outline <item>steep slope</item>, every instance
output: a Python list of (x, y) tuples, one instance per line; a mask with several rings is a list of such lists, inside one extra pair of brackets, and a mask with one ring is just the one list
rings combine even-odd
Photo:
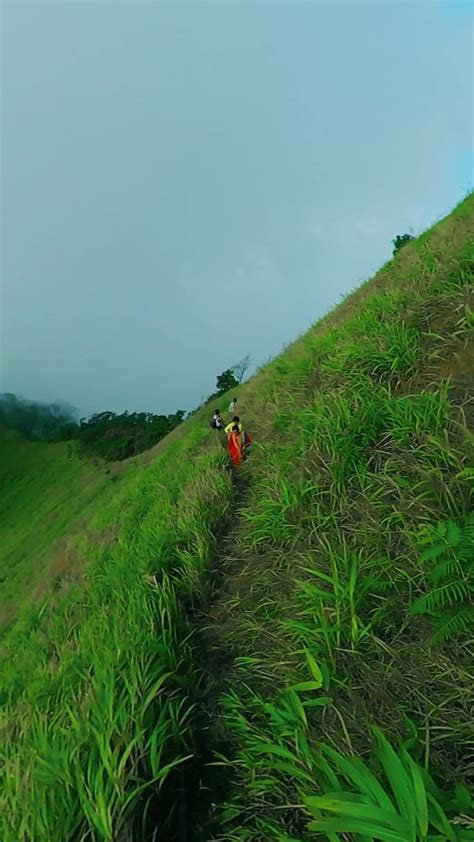
[[(206, 408), (149, 454), (135, 460), (124, 477), (102, 495), (86, 531), (70, 542), (81, 559), (82, 577), (64, 586), (58, 580), (33, 609), (22, 610), (5, 636), (2, 649), (2, 840), (108, 839), (336, 840), (347, 831), (366, 839), (418, 840), (430, 838), (472, 839), (472, 809), (466, 788), (473, 774), (472, 681), (472, 463), (474, 199), (470, 196), (444, 221), (414, 243), (240, 390), (239, 411), (257, 442), (252, 458), (237, 475), (229, 471), (226, 454), (209, 429)], [(371, 728), (379, 725), (398, 751), (394, 755), (382, 735)]]
[[(231, 773), (225, 801), (212, 809), (211, 836), (223, 840), (274, 839), (339, 838), (338, 832), (359, 830), (367, 838), (384, 838), (373, 807), (350, 809), (336, 791), (349, 790), (352, 802), (368, 796), (367, 774), (359, 764), (362, 757), (376, 770), (392, 799), (381, 745), (378, 764), (370, 748), (376, 744), (372, 728), (379, 725), (396, 746), (405, 740), (415, 759), (452, 793), (457, 785), (460, 800), (437, 797), (459, 814), (448, 828), (428, 810), (431, 830), (444, 839), (474, 838), (474, 809), (466, 790), (474, 787), (474, 724), (473, 661), (474, 523), (472, 496), (474, 441), (474, 203), (471, 197), (450, 217), (389, 265), (270, 367), (270, 381), (261, 383), (255, 408), (269, 424), (260, 425), (262, 446), (250, 469), (255, 477), (218, 564), (224, 574), (201, 633), (211, 690), (208, 716), (214, 744), (224, 737), (231, 746), (220, 760)], [(389, 827), (397, 839), (424, 839), (427, 831), (400, 824), (393, 815)], [(359, 758), (351, 769), (332, 753)], [(332, 799), (316, 801), (324, 792), (333, 792)]]

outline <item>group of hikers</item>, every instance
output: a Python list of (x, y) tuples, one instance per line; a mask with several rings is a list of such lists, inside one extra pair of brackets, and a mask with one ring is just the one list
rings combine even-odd
[[(223, 439), (227, 435), (227, 446), (234, 466), (238, 467), (244, 461), (248, 454), (252, 439), (245, 431), (238, 415), (234, 415), (231, 422), (226, 425), (222, 417), (219, 409), (215, 409), (211, 422), (211, 427), (220, 433)], [(238, 399), (234, 398), (229, 405), (229, 413), (235, 412)]]

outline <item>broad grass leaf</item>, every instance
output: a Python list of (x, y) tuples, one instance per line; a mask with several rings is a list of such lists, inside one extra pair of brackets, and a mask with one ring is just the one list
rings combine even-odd
[(316, 661), (309, 651), (310, 650), (305, 649), (305, 654), (308, 665), (313, 676), (319, 687), (323, 687), (323, 675)]
[(305, 802), (308, 807), (319, 811), (335, 813), (340, 817), (345, 817), (370, 822), (373, 828), (386, 827), (390, 830), (395, 831), (408, 839), (408, 830), (407, 825), (403, 818), (392, 811), (386, 811), (375, 805), (361, 799), (355, 800), (352, 793), (344, 792), (306, 798)]
[(396, 832), (383, 827), (375, 827), (371, 824), (362, 820), (347, 817), (341, 818), (321, 818), (309, 823), (307, 827), (311, 831), (316, 831), (319, 835), (322, 831), (328, 835), (331, 833), (350, 833), (357, 834), (357, 838), (362, 837), (379, 842), (407, 842), (407, 837)]
[(320, 707), (325, 706), (332, 703), (331, 697), (324, 696), (320, 696), (319, 698), (306, 700), (302, 703), (304, 707)]
[(360, 792), (367, 794), (372, 800), (382, 808), (386, 810), (392, 810), (395, 814), (395, 809), (391, 800), (375, 776), (360, 758), (347, 758), (337, 752), (328, 746), (322, 745), (322, 752), (331, 759), (344, 776), (356, 786)]
[(433, 795), (428, 792), (427, 797), (429, 805), (429, 819), (431, 824), (441, 833), (445, 833), (445, 839), (451, 842), (457, 842), (456, 834), (442, 807)]
[(291, 686), (289, 689), (290, 691), (301, 692), (316, 690), (320, 689), (322, 685), (317, 681), (305, 681)]
[(401, 753), (402, 758), (405, 765), (409, 771), (411, 776), (415, 799), (418, 828), (423, 839), (426, 835), (428, 830), (428, 810), (426, 792), (424, 781), (419, 767), (413, 760), (406, 750), (402, 748)]
[(464, 811), (471, 809), (473, 802), (472, 796), (467, 787), (460, 783), (455, 784), (455, 801), (456, 809)]
[(406, 839), (406, 842), (416, 842), (416, 812), (411, 781), (405, 768), (400, 759), (388, 741), (380, 730), (374, 727), (373, 730), (377, 738), (379, 748), (378, 755), (398, 805), (401, 815), (406, 819), (409, 835)]

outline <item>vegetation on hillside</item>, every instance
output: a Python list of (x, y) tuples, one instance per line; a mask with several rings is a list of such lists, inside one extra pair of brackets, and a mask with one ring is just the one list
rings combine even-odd
[(19, 397), (13, 394), (2, 394), (0, 398), (0, 424), (19, 432), (32, 441), (54, 442), (67, 441), (78, 441), (81, 454), (87, 457), (97, 458), (107, 461), (120, 461), (134, 456), (149, 449), (160, 441), (181, 423), (185, 415), (183, 409), (168, 415), (143, 412), (128, 412), (118, 413), (107, 411), (96, 413), (89, 417), (77, 420), (77, 411), (65, 403), (44, 404)]
[[(216, 391), (207, 397), (206, 404), (215, 400), (232, 391), (235, 391), (242, 382), (252, 363), (251, 356), (248, 354), (232, 367), (225, 370), (217, 377), (216, 384)], [(194, 410), (190, 415), (194, 414), (201, 406)]]
[(398, 235), (392, 240), (393, 250), (393, 255), (396, 255), (400, 250), (402, 248), (414, 239), (413, 235), (406, 233), (402, 235)]
[(219, 397), (234, 389), (239, 385), (237, 380), (231, 369), (227, 369), (218, 376), (216, 386), (216, 392), (210, 397)]
[[(203, 840), (296, 842), (305, 839), (464, 842), (474, 839), (473, 783), (472, 528), (474, 342), (472, 328), (474, 200), (471, 195), (443, 222), (405, 247), (395, 259), (239, 391), (239, 411), (258, 445), (244, 469), (233, 476), (203, 408), (160, 445), (150, 466), (137, 460), (115, 484), (113, 494), (99, 496), (96, 514), (73, 540), (81, 564), (74, 578), (55, 582), (38, 601), (20, 610), (3, 640), (1, 655), (0, 834), (4, 840)], [(21, 491), (10, 502), (11, 514), (21, 505)]]
[(184, 410), (178, 410), (175, 414), (166, 415), (160, 415), (149, 413), (127, 413), (118, 414), (111, 412), (96, 413), (87, 419), (83, 419), (70, 437), (78, 440), (82, 452), (87, 456), (95, 456), (107, 461), (118, 461), (135, 456), (142, 452), (151, 448), (160, 441), (181, 423), (185, 415)]

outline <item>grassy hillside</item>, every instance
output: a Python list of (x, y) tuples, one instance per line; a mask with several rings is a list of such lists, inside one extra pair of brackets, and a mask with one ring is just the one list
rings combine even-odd
[(88, 462), (69, 458), (70, 447), (64, 443), (48, 446), (28, 441), (16, 432), (0, 427), (0, 579), (1, 585), (0, 632), (14, 615), (17, 607), (35, 595), (36, 589), (41, 590), (49, 579), (57, 575), (74, 574), (75, 564), (74, 553), (68, 550), (68, 535), (79, 517), (84, 524), (88, 522), (91, 504), (108, 484), (106, 475)]
[[(203, 410), (144, 457), (135, 459), (123, 477), (99, 490), (85, 530), (72, 523), (67, 540), (79, 560), (81, 575), (73, 579), (57, 575), (41, 596), (19, 611), (3, 639), (1, 654), (1, 839), (9, 840), (304, 840), (308, 839), (473, 840), (474, 820), (469, 791), (474, 774), (473, 661), (474, 520), (472, 515), (474, 343), (473, 339), (474, 197), (469, 197), (444, 221), (416, 241), (240, 390), (240, 412), (258, 444), (245, 469), (233, 474)], [(46, 560), (51, 536), (34, 525), (25, 535), (21, 556), (26, 571), (37, 551)], [(77, 476), (73, 473), (62, 482), (63, 506), (77, 500)], [(29, 503), (17, 497), (13, 516)]]

